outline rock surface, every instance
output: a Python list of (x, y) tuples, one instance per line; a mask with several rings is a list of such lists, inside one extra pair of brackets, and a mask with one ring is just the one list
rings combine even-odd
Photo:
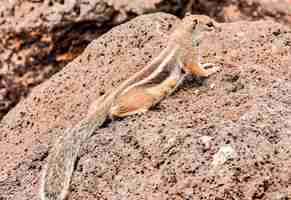
[(53, 74), (57, 72), (66, 64), (79, 55), (89, 43), (114, 26), (145, 13), (161, 11), (167, 12), (176, 13), (183, 8), (181, 2), (173, 0), (149, 0), (145, 1), (141, 0), (61, 0), (43, 0), (39, 1), (21, 0), (4, 0), (0, 5), (0, 119), (22, 98), (28, 95), (31, 88), (39, 84)]
[[(204, 62), (213, 62), (219, 65), (222, 71), (206, 80), (189, 77), (177, 92), (144, 115), (131, 117), (112, 123), (101, 129), (83, 145), (72, 183), (72, 192), (69, 199), (133, 199), (291, 199), (290, 187), (291, 173), (291, 81), (291, 50), (291, 32), (289, 28), (271, 21), (259, 21), (257, 22), (246, 22), (226, 23), (222, 25), (222, 31), (208, 34), (200, 47)], [(30, 95), (5, 116), (1, 123), (0, 132), (0, 149), (1, 155), (0, 172), (0, 199), (10, 200), (37, 199), (36, 195), (39, 187), (40, 172), (46, 161), (46, 157), (56, 138), (64, 129), (73, 125), (85, 115), (90, 102), (105, 92), (109, 91), (131, 74), (137, 71), (165, 47), (168, 33), (172, 31), (179, 20), (173, 16), (159, 13), (139, 17), (112, 30), (91, 43), (81, 55), (46, 82), (34, 89)], [(212, 165), (214, 156), (223, 146), (231, 146), (235, 154), (218, 166)], [(207, 145), (200, 138), (206, 136), (210, 138)]]
[(268, 19), (291, 25), (291, 4), (290, 0), (222, 0), (224, 1), (218, 0), (199, 0), (195, 2), (193, 7), (194, 11), (196, 10), (216, 18), (220, 21), (224, 21), (228, 22), (242, 20), (249, 20)]
[(205, 14), (214, 18), (219, 21), (226, 22), (242, 20), (247, 20), (270, 19), (286, 24), (291, 24), (291, 5), (290, 0), (202, 0), (99, 0), (7, 0), (3, 0), (0, 5), (0, 119), (13, 107), (22, 99), (26, 97), (32, 88), (44, 81), (60, 70), (68, 63), (82, 53), (82, 52), (89, 43), (113, 27), (142, 14), (161, 11), (171, 13), (181, 17), (188, 11), (197, 14)]

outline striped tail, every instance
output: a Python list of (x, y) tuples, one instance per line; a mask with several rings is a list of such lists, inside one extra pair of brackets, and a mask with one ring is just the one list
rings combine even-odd
[(64, 134), (60, 137), (50, 153), (47, 165), (44, 171), (42, 182), (40, 195), (42, 200), (63, 200), (67, 197), (69, 190), (70, 183), (74, 169), (75, 165), (82, 143), (94, 133), (94, 130), (102, 125), (106, 119), (106, 116), (103, 112), (101, 116), (95, 116), (93, 121), (89, 119), (91, 118), (86, 118), (80, 122), (74, 127), (66, 130)]

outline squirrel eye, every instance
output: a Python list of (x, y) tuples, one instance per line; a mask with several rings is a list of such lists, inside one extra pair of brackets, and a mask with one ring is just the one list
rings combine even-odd
[(215, 26), (214, 25), (212, 21), (211, 21), (207, 23), (206, 22), (206, 26), (211, 27)]

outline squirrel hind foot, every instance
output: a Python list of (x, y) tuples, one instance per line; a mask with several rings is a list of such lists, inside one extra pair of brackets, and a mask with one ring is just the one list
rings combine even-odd
[(121, 118), (128, 116), (137, 114), (141, 114), (146, 112), (149, 110), (145, 108), (139, 108), (141, 109), (134, 110), (129, 112), (128, 110), (127, 112), (113, 111), (111, 112), (111, 116), (113, 119), (118, 118), (116, 119)]
[(121, 118), (132, 115), (144, 113), (148, 110), (150, 106), (140, 107), (139, 107), (135, 105), (130, 106), (128, 105), (123, 105), (119, 104), (117, 105), (112, 107), (110, 111), (110, 118), (112, 119)]

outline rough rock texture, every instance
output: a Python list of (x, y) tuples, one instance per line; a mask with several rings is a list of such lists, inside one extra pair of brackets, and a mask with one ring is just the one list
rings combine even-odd
[[(52, 144), (56, 136), (62, 133), (62, 129), (71, 126), (86, 114), (89, 104), (100, 95), (114, 87), (134, 72), (138, 70), (164, 47), (167, 33), (177, 19), (173, 16), (161, 14), (147, 17), (142, 17), (128, 24), (122, 25), (110, 32), (91, 44), (85, 51), (83, 55), (76, 59), (43, 85), (35, 89), (28, 98), (21, 102), (1, 123), (1, 142), (0, 146), (1, 158), (6, 161), (0, 164), (1, 178), (1, 194), (3, 198), (21, 199), (24, 193), (28, 199), (35, 194), (40, 169), (44, 162), (47, 152), (47, 145), (49, 140)], [(157, 24), (161, 24), (159, 30)], [(162, 36), (163, 31), (166, 35)], [(32, 104), (28, 103), (32, 100)]]
[(149, 0), (145, 1), (141, 0), (71, 0), (44, 0), (40, 1), (20, 0), (6, 0), (0, 3), (0, 118), (14, 106), (20, 99), (28, 94), (30, 89), (43, 81), (58, 71), (66, 64), (80, 54), (89, 43), (108, 30), (112, 27), (141, 14), (160, 11), (176, 13), (183, 8), (184, 1), (166, 0)]
[(192, 8), (193, 12), (204, 13), (213, 17), (220, 21), (224, 21), (228, 22), (242, 20), (242, 19), (247, 20), (269, 19), (291, 25), (291, 0), (198, 0), (194, 3)]
[[(101, 129), (83, 145), (72, 183), (72, 192), (69, 199), (133, 199), (291, 199), (291, 153), (290, 149), (291, 141), (291, 54), (291, 32), (289, 28), (271, 21), (249, 22), (225, 23), (222, 27), (222, 31), (208, 34), (200, 47), (204, 62), (215, 62), (221, 66), (222, 71), (208, 79), (189, 78), (174, 95), (166, 99), (159, 105), (144, 115), (131, 117), (112, 123)], [(39, 185), (40, 172), (45, 163), (48, 152), (57, 136), (62, 134), (63, 129), (72, 126), (85, 115), (91, 101), (114, 87), (131, 74), (138, 70), (164, 48), (169, 33), (178, 21), (175, 17), (164, 14), (156, 14), (142, 16), (115, 28), (90, 44), (84, 53), (47, 81), (33, 90), (29, 97), (22, 101), (2, 119), (0, 130), (0, 150), (1, 154), (0, 173), (0, 199), (10, 200), (37, 199), (36, 195)], [(162, 24), (157, 30), (157, 23)]]
[(193, 13), (204, 14), (211, 16), (220, 21), (235, 21), (243, 19), (249, 20), (266, 19), (270, 19), (287, 24), (291, 25), (291, 4), (290, 0), (177, 0), (32, 0), (3, 0), (0, 5), (0, 119), (20, 100), (29, 94), (30, 89), (47, 79), (80, 54), (89, 43), (114, 26), (129, 20), (141, 14), (162, 11), (172, 13), (181, 18), (187, 10)]
[(155, 11), (162, 10), (170, 12), (174, 12), (180, 9), (185, 1), (178, 1), (172, 0), (168, 1), (162, 0), (146, 0), (148, 1), (138, 0), (131, 1), (127, 0), (89, 0), (42, 0), (38, 1), (22, 0), (13, 0), (1, 4), (0, 10), (2, 18), (0, 22), (1, 28), (8, 29), (12, 29), (16, 32), (20, 32), (35, 28), (40, 29), (53, 29), (57, 26), (80, 22), (93, 21), (101, 26), (109, 22), (117, 24), (131, 18), (130, 14), (134, 16)]

